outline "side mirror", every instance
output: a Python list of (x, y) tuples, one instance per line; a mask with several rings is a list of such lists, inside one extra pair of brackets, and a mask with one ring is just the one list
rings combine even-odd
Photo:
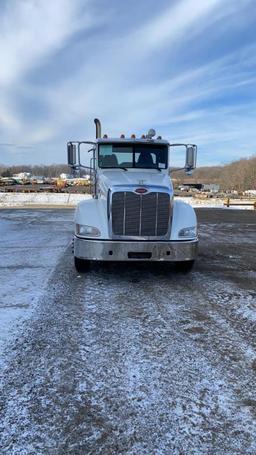
[(186, 148), (186, 159), (185, 168), (186, 172), (189, 172), (195, 169), (196, 165), (197, 151), (197, 147), (194, 145), (187, 145)]
[(68, 143), (67, 147), (67, 151), (68, 165), (71, 166), (75, 166), (76, 164), (76, 144), (70, 143)]

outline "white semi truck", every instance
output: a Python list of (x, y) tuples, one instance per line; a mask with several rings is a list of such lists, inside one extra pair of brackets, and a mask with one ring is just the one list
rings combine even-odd
[(175, 200), (173, 186), (170, 177), (171, 151), (173, 146), (183, 147), (186, 152), (186, 161), (183, 169), (189, 174), (196, 166), (197, 147), (193, 144), (171, 144), (159, 136), (155, 138), (155, 130), (149, 130), (148, 134), (136, 139), (135, 134), (127, 139), (123, 134), (118, 138), (109, 138), (101, 135), (101, 125), (99, 120), (95, 118), (96, 132), (96, 138), (95, 142), (81, 141), (71, 141), (67, 143), (68, 161), (69, 166), (76, 170), (83, 168), (84, 164), (81, 160), (81, 148), (86, 143), (92, 153), (91, 164), (92, 198), (83, 200), (78, 204), (75, 214), (74, 255), (75, 266), (78, 271), (84, 271), (91, 261), (148, 261), (175, 262), (179, 269), (186, 272), (192, 268), (197, 252), (198, 239), (197, 234), (197, 221), (194, 209), (189, 205), (180, 200)]

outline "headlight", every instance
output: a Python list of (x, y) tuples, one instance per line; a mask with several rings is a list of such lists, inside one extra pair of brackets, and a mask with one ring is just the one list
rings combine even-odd
[(193, 238), (197, 237), (197, 226), (193, 226), (191, 227), (184, 228), (179, 231), (179, 237), (188, 238), (194, 237)]
[(76, 224), (76, 234), (80, 236), (87, 237), (85, 236), (99, 237), (101, 234), (100, 230), (96, 227), (87, 225)]

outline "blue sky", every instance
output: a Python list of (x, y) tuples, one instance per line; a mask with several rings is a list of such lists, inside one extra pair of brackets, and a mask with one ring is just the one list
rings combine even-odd
[(62, 163), (66, 161), (66, 142), (70, 139), (92, 140), (94, 136), (93, 117), (100, 117), (104, 131), (111, 136), (118, 136), (121, 132), (142, 134), (152, 127), (160, 134), (172, 142), (192, 142), (198, 144), (198, 165), (221, 164), (256, 153), (256, 0), (173, 0), (142, 0), (122, 2), (118, 0), (55, 0), (51, 2), (43, 0), (0, 0), (0, 164), (17, 164)]

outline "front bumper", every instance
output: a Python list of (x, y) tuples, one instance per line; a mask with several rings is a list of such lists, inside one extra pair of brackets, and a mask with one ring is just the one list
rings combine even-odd
[(178, 241), (122, 241), (102, 240), (82, 239), (75, 236), (74, 239), (74, 255), (80, 259), (98, 261), (164, 261), (169, 262), (186, 261), (190, 261), (195, 259), (197, 252), (198, 240)]

